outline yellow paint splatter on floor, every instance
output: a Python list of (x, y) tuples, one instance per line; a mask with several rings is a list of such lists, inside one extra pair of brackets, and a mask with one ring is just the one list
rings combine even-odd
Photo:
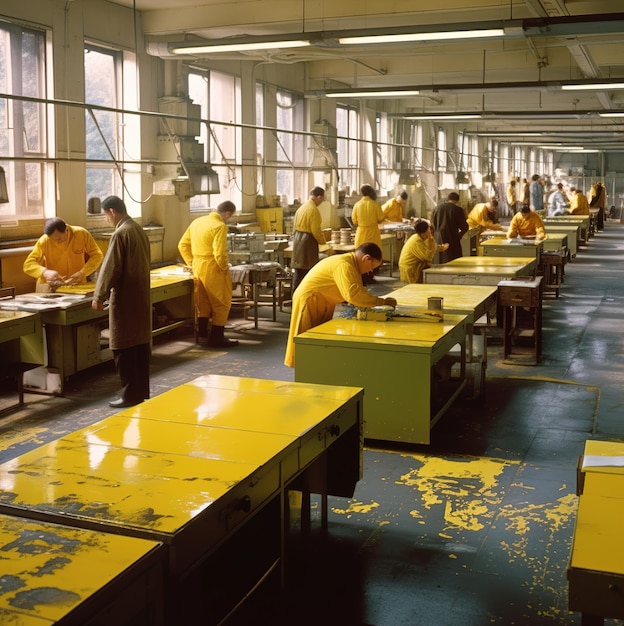
[[(439, 505), (444, 507), (443, 516), (447, 524), (446, 529), (456, 529), (474, 531), (483, 530), (486, 519), (492, 519), (502, 500), (504, 493), (498, 486), (500, 476), (509, 467), (518, 465), (518, 462), (481, 457), (447, 459), (422, 455), (413, 455), (422, 465), (402, 476), (396, 484), (414, 487), (420, 492), (424, 507), (429, 510)], [(413, 517), (419, 518), (423, 515), (416, 509), (410, 512)]]
[(369, 513), (375, 509), (379, 507), (379, 503), (373, 502), (366, 504), (361, 502), (355, 501), (351, 501), (347, 509), (332, 508), (332, 511), (337, 514), (350, 515), (356, 513), (361, 514), (365, 514)]

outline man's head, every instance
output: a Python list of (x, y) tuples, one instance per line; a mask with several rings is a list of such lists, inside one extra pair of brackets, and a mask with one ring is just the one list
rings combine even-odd
[(450, 192), (447, 197), (447, 200), (452, 203), (456, 203), (459, 201), (460, 197), (458, 193), (454, 192)]
[(236, 211), (234, 203), (228, 200), (221, 203), (217, 206), (217, 211), (221, 216), (226, 223)]
[(116, 225), (121, 219), (127, 215), (127, 209), (123, 200), (117, 196), (109, 196), (103, 200), (101, 206), (103, 211), (106, 215), (108, 221), (114, 225)]
[(44, 227), (44, 232), (50, 239), (56, 243), (65, 243), (68, 237), (67, 228), (65, 221), (57, 217), (46, 220)]
[(325, 190), (319, 186), (315, 186), (310, 192), (310, 197), (318, 207), (324, 200), (325, 194)]
[(510, 186), (513, 187), (517, 186), (516, 185), (516, 180), (514, 179), (513, 178), (510, 182)]
[(522, 214), (529, 214), (531, 210), (529, 205), (525, 204), (523, 204), (520, 210)]
[(539, 181), (540, 177), (538, 174), (534, 174), (532, 177), (532, 181)]
[(361, 186), (360, 191), (361, 195), (366, 197), (370, 197), (371, 199), (376, 200), (377, 199), (377, 195), (375, 190), (372, 186), (368, 184), (365, 184)]
[(396, 197), (396, 198), (400, 203), (404, 205), (407, 201), (408, 197), (408, 195), (406, 191), (401, 191)]
[(372, 242), (368, 242), (363, 244), (362, 244), (355, 250), (355, 254), (358, 265), (359, 272), (363, 275), (371, 272), (381, 265), (382, 261), (382, 252), (378, 245)]
[(421, 219), (416, 222), (415, 227), (415, 232), (421, 236), (421, 237), (429, 231), (430, 225), (428, 221), (424, 220)]
[(558, 183), (557, 186), (558, 190), (561, 191), (563, 190), (563, 185), (562, 183)]
[(497, 199), (495, 198), (491, 198), (488, 203), (488, 211), (493, 212), (497, 210), (499, 204)]

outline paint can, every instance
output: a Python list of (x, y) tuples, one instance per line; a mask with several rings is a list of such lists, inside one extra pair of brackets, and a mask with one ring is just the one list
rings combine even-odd
[(443, 297), (429, 297), (427, 303), (428, 301), (428, 310), (442, 310), (443, 308)]

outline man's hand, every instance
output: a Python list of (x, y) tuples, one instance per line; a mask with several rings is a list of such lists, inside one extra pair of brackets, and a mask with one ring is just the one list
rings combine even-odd
[(103, 302), (93, 299), (92, 301), (92, 305), (91, 305), (93, 310), (100, 311), (104, 310), (104, 302)]
[(438, 246), (438, 250), (441, 252), (447, 251), (450, 245), (449, 243), (443, 243)]
[(61, 276), (57, 271), (53, 270), (45, 269), (42, 276), (47, 283), (52, 285), (56, 285), (60, 284), (64, 282), (64, 277)]
[(80, 270), (79, 270), (68, 278), (65, 282), (66, 284), (71, 285), (77, 285), (82, 283), (84, 278), (84, 273)]

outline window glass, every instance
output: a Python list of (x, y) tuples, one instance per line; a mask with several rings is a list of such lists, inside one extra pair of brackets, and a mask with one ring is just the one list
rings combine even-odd
[[(14, 159), (3, 161), (0, 155), (0, 164), (5, 170), (9, 202), (0, 204), (0, 221), (16, 221), (22, 218), (40, 218), (44, 213), (45, 181), (44, 161), (36, 159), (47, 157), (45, 109), (43, 104), (3, 98), (0, 102), (0, 154)], [(45, 33), (3, 22), (0, 26), (0, 92), (17, 96), (45, 98)]]
[[(118, 113), (93, 109), (86, 109), (85, 114), (86, 152), (87, 159), (95, 161), (87, 164), (86, 171), (86, 180), (87, 202), (91, 198), (103, 199), (109, 195), (120, 195), (121, 182), (115, 161), (119, 159), (118, 145), (124, 138), (118, 136)], [(84, 53), (85, 103), (120, 109), (121, 101), (118, 88), (121, 68), (121, 56), (119, 52), (87, 45)]]

